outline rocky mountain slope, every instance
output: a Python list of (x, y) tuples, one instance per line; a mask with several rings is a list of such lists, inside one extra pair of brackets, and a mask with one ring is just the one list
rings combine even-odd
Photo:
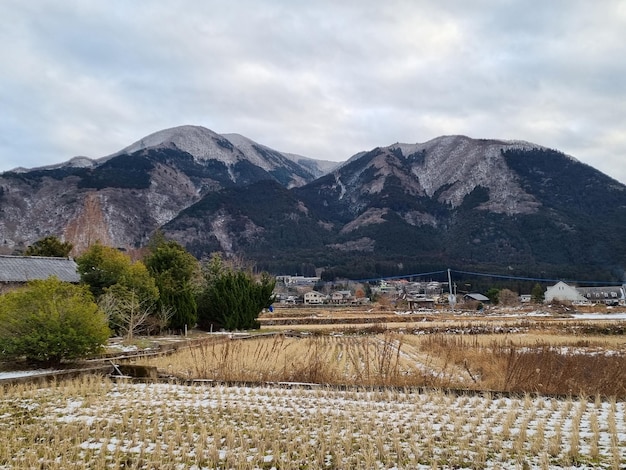
[(0, 251), (14, 252), (51, 233), (73, 242), (78, 252), (96, 240), (118, 247), (129, 248), (143, 246), (154, 231), (206, 194), (224, 188), (246, 185), (259, 181), (271, 180), (287, 187), (294, 187), (311, 181), (321, 174), (326, 163), (308, 160), (306, 165), (298, 164), (292, 157), (240, 136), (221, 136), (208, 129), (196, 126), (182, 126), (152, 134), (110, 156), (97, 160), (79, 157), (58, 165), (30, 170), (21, 169), (0, 174)]
[(218, 251), (255, 260), (259, 267), (275, 272), (302, 272), (322, 267), (331, 275), (366, 278), (449, 267), (588, 279), (592, 277), (622, 279), (626, 257), (626, 238), (621, 234), (626, 223), (626, 186), (563, 153), (524, 141), (478, 140), (463, 136), (444, 136), (419, 144), (396, 144), (359, 153), (340, 166), (279, 152), (236, 134), (220, 135), (201, 127), (185, 126), (157, 132), (110, 156), (96, 161), (81, 158), (50, 168), (0, 174), (0, 234), (5, 252), (12, 252), (52, 233), (73, 242), (79, 250), (98, 239), (113, 246), (128, 248), (143, 246), (157, 227), (182, 243), (199, 258)]
[(218, 250), (230, 253), (245, 253), (267, 270), (299, 272), (298, 263), (327, 268), (348, 276), (366, 278), (454, 266), (464, 269), (512, 270), (534, 276), (541, 274), (588, 278), (592, 275), (620, 277), (626, 254), (626, 239), (620, 235), (626, 219), (626, 186), (562, 153), (522, 141), (476, 140), (461, 136), (445, 136), (420, 144), (397, 144), (363, 153), (331, 172), (306, 185), (288, 190), (277, 185), (240, 189), (210, 194), (167, 224), (163, 230), (185, 244), (199, 257)]

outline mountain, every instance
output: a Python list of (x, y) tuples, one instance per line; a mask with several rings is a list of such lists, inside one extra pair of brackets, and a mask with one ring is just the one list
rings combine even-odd
[(254, 260), (258, 267), (274, 272), (309, 273), (323, 267), (327, 277), (369, 278), (450, 268), (537, 277), (562, 277), (572, 279), (623, 279), (626, 259), (626, 186), (561, 152), (528, 142), (478, 139), (461, 136), (443, 136), (420, 144), (395, 144), (359, 153), (340, 165), (279, 152), (235, 133), (221, 135), (201, 127), (183, 126), (154, 133), (112, 155), (94, 161), (83, 157), (51, 167), (0, 174), (0, 233), (5, 252), (13, 252), (51, 233), (74, 243), (79, 250), (98, 239), (107, 244), (127, 249), (144, 246), (156, 228), (182, 243), (199, 259), (217, 251)]
[(223, 136), (203, 127), (182, 126), (157, 132), (109, 156), (96, 160), (79, 156), (65, 163), (29, 170), (21, 169), (0, 174), (0, 249), (6, 252), (17, 251), (47, 235), (54, 234), (72, 242), (79, 252), (96, 240), (118, 247), (135, 248), (144, 245), (155, 230), (208, 193), (225, 188), (243, 186), (259, 181), (274, 181), (286, 187), (294, 187), (314, 180), (322, 171), (313, 162), (303, 166), (289, 156), (241, 136)]
[(329, 173), (308, 184), (290, 190), (263, 185), (210, 194), (164, 226), (166, 233), (184, 243), (199, 257), (216, 250), (246, 254), (262, 267), (277, 272), (301, 272), (297, 265), (313, 265), (355, 278), (364, 278), (441, 269), (447, 266), (493, 272), (512, 272), (535, 277), (548, 275), (587, 279), (596, 275), (604, 279), (608, 276), (621, 280), (626, 252), (626, 238), (621, 235), (626, 219), (626, 186), (560, 152), (524, 141), (477, 140), (462, 136), (443, 136), (421, 144), (396, 144), (361, 153)]

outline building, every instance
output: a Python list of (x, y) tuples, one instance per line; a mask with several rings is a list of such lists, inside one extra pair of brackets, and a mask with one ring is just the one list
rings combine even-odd
[(327, 295), (325, 295), (319, 292), (315, 291), (309, 291), (304, 294), (304, 304), (310, 305), (317, 304), (322, 304), (326, 301), (327, 297)]
[(314, 285), (320, 281), (320, 277), (313, 277), (284, 275), (280, 275), (276, 277), (277, 282), (285, 284), (287, 287), (306, 286), (310, 286)]
[(587, 299), (580, 294), (576, 288), (565, 283), (565, 282), (560, 281), (553, 286), (548, 287), (544, 295), (545, 302), (549, 303), (555, 301), (579, 303), (588, 301)]
[(80, 279), (75, 261), (70, 258), (16, 256), (0, 255), (0, 294), (15, 289), (24, 285), (29, 281), (46, 279), (52, 276), (56, 276), (59, 280), (74, 283), (78, 283)]
[(625, 286), (608, 286), (604, 287), (580, 287), (575, 289), (589, 302), (592, 303), (603, 303), (607, 305), (619, 305), (620, 303), (624, 303), (625, 297)]
[(626, 286), (580, 287), (571, 286), (559, 280), (559, 282), (553, 286), (548, 287), (545, 294), (545, 302), (559, 301), (563, 301), (575, 303), (603, 303), (607, 305), (616, 305), (623, 304), (626, 300)]
[(435, 305), (435, 299), (430, 297), (426, 297), (423, 295), (418, 295), (414, 296), (407, 296), (406, 299), (408, 305), (408, 309), (411, 311), (421, 310), (428, 309), (434, 309)]
[(346, 304), (351, 302), (353, 298), (351, 291), (345, 290), (341, 290), (343, 291), (336, 291), (332, 293), (330, 299), (331, 303), (338, 304)]
[(469, 293), (463, 296), (464, 300), (469, 301), (475, 301), (483, 303), (485, 302), (489, 302), (489, 298), (479, 293)]

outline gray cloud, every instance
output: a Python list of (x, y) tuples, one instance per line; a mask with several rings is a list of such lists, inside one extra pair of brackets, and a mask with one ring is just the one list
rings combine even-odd
[(188, 0), (143, 2), (118, 0), (99, 2), (36, 0), (4, 0), (0, 5), (0, 69), (0, 172), (17, 166), (33, 167), (63, 161), (77, 155), (98, 157), (109, 154), (156, 130), (183, 124), (203, 125), (217, 132), (237, 132), (277, 149), (321, 159), (344, 160), (359, 151), (396, 142), (420, 142), (445, 134), (527, 140), (563, 151), (626, 183), (626, 80), (626, 4), (619, 0), (498, 1), (492, 0), (430, 2), (425, 0), (335, 1), (238, 0), (233, 2)]

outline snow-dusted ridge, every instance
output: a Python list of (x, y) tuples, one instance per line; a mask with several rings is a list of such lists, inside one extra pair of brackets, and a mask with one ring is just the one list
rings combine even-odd
[[(98, 161), (85, 156), (76, 156), (67, 161), (60, 163), (31, 168), (17, 167), (5, 172), (19, 173), (25, 173), (30, 171), (47, 170), (53, 170), (57, 169), (70, 167), (79, 168), (91, 168), (98, 165)], [(4, 173), (4, 172), (0, 172), (0, 174)]]
[(224, 138), (218, 134), (202, 126), (183, 125), (176, 127), (162, 130), (149, 135), (113, 154), (106, 158), (111, 158), (119, 155), (132, 153), (149, 148), (174, 146), (181, 150), (190, 154), (197, 160), (201, 160), (218, 159), (228, 164), (234, 164), (244, 156), (235, 148), (228, 149), (228, 144), (224, 142), (227, 145), (221, 145), (217, 142), (223, 142)]

